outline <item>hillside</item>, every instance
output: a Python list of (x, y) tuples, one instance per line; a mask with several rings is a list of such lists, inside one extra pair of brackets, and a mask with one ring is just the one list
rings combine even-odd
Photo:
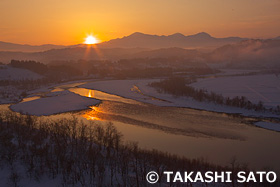
[(31, 60), (38, 61), (44, 63), (49, 63), (53, 61), (74, 61), (82, 59), (87, 60), (104, 60), (102, 59), (117, 60), (126, 57), (144, 50), (147, 50), (145, 49), (136, 48), (130, 49), (117, 48), (103, 49), (98, 49), (93, 47), (91, 48), (80, 47), (76, 47), (74, 48), (54, 49), (42, 52), (35, 52), (31, 53), (21, 52), (8, 52), (0, 51), (0, 62), (7, 63), (9, 63), (12, 59), (17, 60)]
[(67, 46), (59, 45), (46, 44), (42, 45), (33, 45), (21, 44), (17, 44), (6, 42), (0, 41), (0, 51), (12, 51), (29, 52), (35, 52), (44, 51), (52, 49), (59, 49), (64, 48)]
[[(274, 39), (260, 40), (262, 39), (250, 39), (231, 44), (227, 44), (210, 51), (204, 51), (199, 48), (195, 49), (187, 49), (180, 47), (163, 47), (159, 49), (145, 48), (125, 48), (125, 43), (122, 48), (107, 48), (100, 44), (97, 46), (93, 46), (89, 48), (85, 45), (78, 45), (78, 47), (65, 48), (61, 49), (56, 49), (40, 52), (16, 52), (0, 51), (0, 62), (9, 63), (12, 59), (19, 60), (32, 60), (47, 63), (61, 61), (75, 61), (83, 59), (86, 60), (107, 60), (114, 61), (122, 59), (151, 58), (171, 58), (175, 57), (187, 60), (191, 62), (204, 62), (209, 64), (218, 65), (219, 67), (238, 68), (280, 68), (280, 40)], [(199, 35), (199, 38), (209, 38), (210, 36), (205, 33)], [(184, 37), (183, 35), (175, 34), (171, 37)], [(149, 35), (143, 37), (150, 37), (154, 39), (160, 37)], [(122, 40), (117, 39), (111, 41), (117, 43)], [(135, 36), (144, 35), (140, 33), (135, 33)], [(125, 40), (132, 40), (128, 36)], [(165, 46), (163, 42), (161, 46)], [(151, 45), (153, 45), (152, 41)]]
[(42, 78), (42, 76), (38, 74), (33, 72), (26, 69), (15, 68), (5, 65), (0, 65), (0, 80), (34, 80)]

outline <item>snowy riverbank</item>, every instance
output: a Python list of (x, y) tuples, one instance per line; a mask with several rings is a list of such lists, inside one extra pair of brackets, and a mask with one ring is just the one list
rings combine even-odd
[(258, 117), (272, 117), (277, 118), (280, 116), (278, 115), (267, 112), (259, 112), (252, 110), (250, 110), (234, 107), (222, 105), (218, 105), (210, 102), (200, 102), (193, 99), (189, 97), (175, 97), (169, 94), (159, 93), (152, 87), (148, 86), (149, 82), (159, 81), (159, 79), (144, 79), (142, 80), (120, 80), (98, 81), (89, 83), (78, 86), (80, 87), (99, 90), (108, 93), (113, 94), (132, 99), (139, 101), (156, 105), (161, 106), (185, 107), (204, 110), (218, 112), (237, 114), (240, 114), (245, 116)]
[(61, 92), (54, 92), (46, 97), (26, 102), (19, 103), (11, 106), (10, 108), (14, 111), (28, 114), (40, 116), (41, 115), (50, 115), (58, 113), (66, 112), (85, 109), (89, 106), (95, 105), (99, 103), (101, 101), (91, 98), (83, 97), (73, 93), (69, 91), (63, 91)]

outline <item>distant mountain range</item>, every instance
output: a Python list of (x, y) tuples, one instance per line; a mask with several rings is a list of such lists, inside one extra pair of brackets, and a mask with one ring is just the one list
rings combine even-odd
[[(186, 36), (180, 33), (176, 33), (168, 36), (162, 35), (161, 36), (157, 35), (143, 34), (145, 33), (136, 32), (130, 35), (120, 38), (110, 40), (102, 43), (96, 44), (98, 48), (141, 48), (150, 49), (173, 48), (187, 48), (191, 49), (195, 48), (214, 49), (220, 47), (224, 45), (236, 43), (241, 41), (248, 40), (248, 38), (232, 37), (221, 38), (217, 38), (213, 37), (207, 33), (203, 32), (192, 35)], [(61, 45), (53, 45), (51, 44), (37, 45), (17, 44), (0, 41), (0, 51), (33, 52), (40, 52), (55, 49), (72, 48), (81, 47), (83, 48), (88, 46), (84, 44), (68, 45), (69, 46)], [(279, 40), (280, 36), (275, 38), (272, 38), (272, 40)]]
[(207, 33), (203, 32), (194, 35), (190, 35), (186, 36), (180, 33), (176, 33), (172, 35), (165, 36), (165, 35), (160, 36), (158, 35), (153, 35), (145, 34), (138, 32), (136, 32), (128, 36), (122, 37), (124, 38), (113, 39), (109, 41), (98, 44), (99, 48), (120, 48), (118, 47), (127, 48), (134, 48), (138, 47), (143, 48), (150, 48), (154, 49), (165, 48), (175, 47), (184, 48), (197, 48), (212, 47), (216, 47), (221, 46), (226, 44), (235, 43), (243, 40), (247, 40), (247, 38), (233, 37), (221, 38), (217, 38), (213, 37)]
[[(136, 32), (130, 35), (120, 38), (110, 40), (102, 43), (96, 44), (98, 48), (143, 48), (150, 49), (173, 48), (173, 47), (180, 48), (208, 48), (213, 49), (224, 45), (236, 43), (241, 41), (248, 40), (248, 38), (232, 37), (221, 38), (217, 38), (213, 37), (207, 33), (203, 32), (192, 35), (186, 36), (180, 33), (176, 33), (171, 35), (164, 36), (166, 35), (153, 35)], [(0, 41), (0, 51), (5, 51), (28, 52), (40, 52), (49, 50), (54, 49), (73, 48), (78, 47), (88, 47), (84, 44), (68, 45), (69, 46), (61, 45), (53, 45), (51, 44), (37, 45), (17, 44), (5, 42)], [(273, 40), (280, 40), (280, 35), (279, 37), (273, 38)]]
[(259, 68), (264, 68), (268, 67), (273, 68), (280, 68), (280, 40), (271, 40), (273, 39), (264, 40), (252, 39), (232, 44), (228, 44), (207, 52), (195, 49), (185, 49), (176, 47), (156, 49), (136, 48), (101, 48), (97, 49), (92, 47), (91, 49), (80, 47), (76, 47), (60, 49), (54, 49), (42, 52), (7, 52), (0, 51), (0, 62), (9, 63), (12, 59), (19, 60), (33, 60), (45, 63), (64, 61), (65, 62), (81, 60), (116, 60), (125, 59), (158, 58), (158, 59), (162, 58), (183, 59), (191, 63), (197, 63), (195, 62), (217, 65), (220, 67), (229, 67), (244, 68), (248, 67)]
[[(156, 35), (152, 35), (136, 32), (130, 35), (120, 38), (115, 39), (97, 44), (98, 47), (103, 48), (144, 48), (155, 49), (176, 47), (183, 48), (193, 48), (216, 47), (228, 44), (237, 42), (248, 39), (246, 38), (235, 37), (219, 38), (215, 38), (204, 32), (193, 35), (186, 36), (180, 33), (175, 34), (166, 36), (162, 35), (163, 36)], [(68, 46), (47, 44), (35, 46), (33, 45), (8, 43), (8, 42), (0, 42), (0, 51), (6, 51), (29, 52), (36, 52), (45, 51), (53, 49), (57, 49), (79, 47), (87, 47), (83, 44), (72, 45)]]
[(41, 45), (35, 46), (37, 45), (18, 44), (11, 43), (5, 42), (0, 41), (0, 51), (10, 51), (27, 52), (35, 52), (44, 51), (52, 49), (57, 49), (66, 48), (67, 46), (60, 45), (56, 45), (48, 44)]
[[(195, 35), (185, 36), (179, 33), (167, 36), (148, 35), (141, 33), (134, 33), (132, 35), (118, 39), (114, 39), (104, 43), (97, 44), (97, 48), (93, 47), (89, 49), (87, 45), (83, 44), (68, 46), (46, 45), (37, 46), (23, 45), (0, 42), (0, 62), (9, 63), (12, 59), (19, 60), (33, 60), (46, 63), (62, 61), (93, 60), (113, 60), (140, 58), (179, 58), (187, 60), (192, 63), (201, 62), (209, 64), (216, 64), (220, 66), (227, 67), (280, 67), (280, 37), (265, 40), (259, 39), (248, 39), (236, 37), (222, 38), (215, 38), (206, 33), (199, 33)], [(201, 50), (201, 48), (206, 48), (215, 45), (219, 46), (210, 50)]]

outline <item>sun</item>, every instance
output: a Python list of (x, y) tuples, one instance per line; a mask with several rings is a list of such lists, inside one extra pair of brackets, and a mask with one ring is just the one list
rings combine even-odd
[(94, 44), (98, 43), (98, 41), (94, 36), (90, 35), (85, 39), (85, 42), (83, 43), (88, 44)]

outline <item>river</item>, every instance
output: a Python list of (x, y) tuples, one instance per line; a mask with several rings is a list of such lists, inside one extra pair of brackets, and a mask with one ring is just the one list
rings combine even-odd
[[(68, 90), (79, 95), (98, 99), (103, 101), (100, 104), (85, 110), (48, 116), (44, 118), (56, 119), (73, 115), (86, 122), (91, 121), (102, 124), (112, 122), (123, 135), (123, 141), (126, 142), (130, 141), (137, 142), (141, 148), (150, 149), (154, 149), (190, 158), (202, 158), (212, 163), (222, 165), (229, 165), (233, 158), (237, 159), (238, 163), (246, 165), (253, 169), (261, 169), (267, 166), (280, 174), (280, 150), (278, 148), (280, 141), (280, 133), (256, 127), (250, 123), (250, 118), (240, 117), (226, 114), (186, 108), (172, 107), (162, 107), (144, 103), (115, 95), (106, 93), (99, 91), (76, 87), (79, 83), (64, 85), (53, 88), (55, 91)], [(0, 110), (8, 110), (9, 105), (1, 105)], [(26, 98), (23, 102), (29, 101)], [(34, 100), (39, 98), (30, 98)]]

